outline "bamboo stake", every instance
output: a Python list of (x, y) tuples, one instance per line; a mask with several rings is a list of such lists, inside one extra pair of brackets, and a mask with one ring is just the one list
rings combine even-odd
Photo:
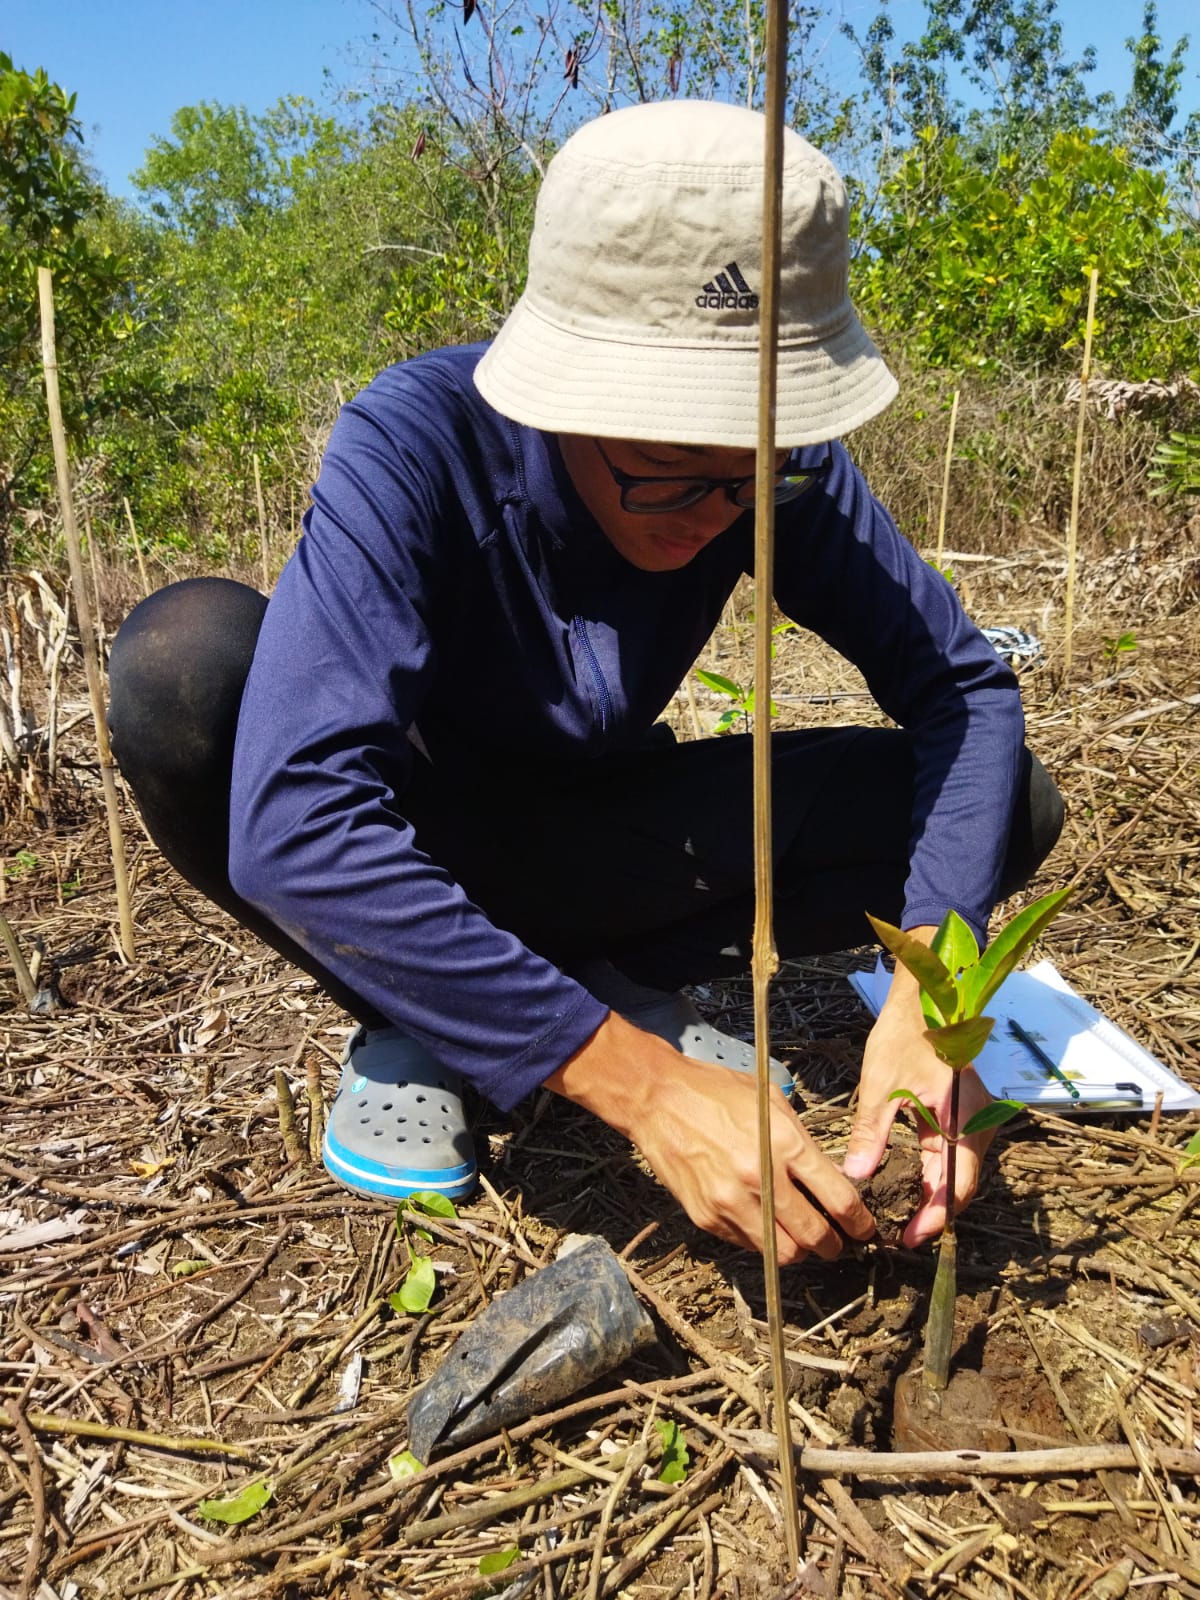
[(685, 675), (684, 682), (693, 736), (697, 740), (703, 737), (703, 732), (700, 722), (692, 678), (691, 670)]
[(113, 759), (108, 737), (98, 653), (83, 569), (78, 529), (75, 519), (65, 433), (62, 419), (55, 340), (53, 285), (51, 269), (38, 267), (38, 279), (43, 367), (60, 505), (68, 554), (69, 570), (82, 646), (107, 818), (120, 926), (120, 943), (123, 954), (131, 962), (135, 957), (135, 940)]
[(23, 1000), (27, 1006), (32, 1006), (37, 994), (36, 985), (14, 932), (6, 918), (0, 916), (0, 938), (9, 957)]
[(253, 465), (257, 511), (260, 539), (260, 550), (263, 591), (265, 595), (270, 593), (267, 544), (268, 543), (264, 503), (261, 482), (259, 459), (257, 451), (253, 455)]
[(945, 458), (936, 552), (936, 563), (938, 570), (942, 571), (946, 519), (952, 460), (955, 437), (960, 391), (956, 388), (953, 395)]
[[(797, 1451), (802, 1469), (819, 1475), (842, 1474), (864, 1477), (947, 1477), (954, 1474), (1014, 1477), (1040, 1476), (1067, 1477), (1109, 1470), (1139, 1470), (1142, 1464), (1132, 1446), (1118, 1444), (1087, 1444), (1022, 1451), (979, 1451), (967, 1449), (918, 1452), (880, 1452), (849, 1448), (806, 1448)], [(1170, 1446), (1148, 1445), (1147, 1454), (1162, 1470), (1193, 1476), (1200, 1472), (1200, 1451)], [(738, 1430), (737, 1439), (750, 1448), (770, 1458), (778, 1444), (767, 1430)]]
[(149, 597), (151, 590), (141, 544), (128, 497), (123, 497), (123, 504), (139, 570), (143, 594), (143, 598)]
[(783, 1337), (783, 1317), (776, 1234), (770, 1098), (768, 989), (780, 963), (774, 939), (771, 789), (770, 785), (773, 562), (775, 516), (774, 473), (781, 234), (783, 133), (787, 54), (787, 0), (769, 0), (767, 7), (766, 62), (766, 112), (763, 205), (763, 278), (761, 311), (755, 523), (755, 715), (753, 733), (753, 775), (755, 855), (755, 917), (752, 960), (764, 1275), (772, 1360), (775, 1426), (778, 1434), (785, 1545), (792, 1574), (800, 1569), (800, 1534), (794, 1460), (789, 1428), (788, 1379)]
[(84, 524), (92, 582), (92, 587), (97, 644), (97, 657), (102, 673), (104, 669), (105, 651), (104, 630), (95, 543), (90, 515), (85, 509), (84, 516)]
[(1071, 672), (1073, 652), (1074, 597), (1081, 471), (1088, 381), (1090, 376), (1091, 354), (1098, 276), (1098, 271), (1094, 266), (1090, 273), (1088, 304), (1074, 456), (1071, 505), (1068, 533), (1068, 560), (1065, 611), (1064, 675)]

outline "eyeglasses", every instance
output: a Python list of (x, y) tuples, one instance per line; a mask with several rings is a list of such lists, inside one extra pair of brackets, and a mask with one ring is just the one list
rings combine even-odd
[[(627, 474), (614, 464), (598, 439), (592, 439), (620, 493), (621, 508), (629, 513), (648, 514), (675, 512), (689, 507), (717, 490), (723, 490), (730, 502), (745, 510), (755, 505), (755, 476), (720, 478), (700, 476), (638, 476)], [(798, 497), (812, 482), (812, 475), (798, 475), (784, 471), (776, 474), (774, 489), (775, 505), (784, 504)]]

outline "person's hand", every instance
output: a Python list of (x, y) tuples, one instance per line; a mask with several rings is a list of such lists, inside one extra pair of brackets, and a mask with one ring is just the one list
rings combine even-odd
[[(613, 1013), (580, 1051), (546, 1081), (546, 1086), (587, 1107), (636, 1143), (662, 1184), (672, 1193), (695, 1224), (723, 1239), (759, 1251), (763, 1241), (755, 1080), (748, 1075), (694, 1061)], [(875, 1223), (850, 1182), (818, 1148), (778, 1090), (772, 1089), (771, 1115), (777, 1250), (781, 1264), (794, 1264), (811, 1252), (832, 1260), (844, 1243), (833, 1222), (856, 1240), (873, 1234)]]
[[(888, 1099), (895, 1089), (910, 1089), (928, 1107), (942, 1128), (948, 1127), (953, 1074), (923, 1035), (927, 1026), (920, 1005), (917, 981), (898, 963), (889, 995), (871, 1032), (864, 1051), (857, 1111), (842, 1168), (848, 1177), (859, 1181), (871, 1177), (882, 1159), (896, 1114), (905, 1101)], [(922, 1203), (904, 1231), (903, 1242), (910, 1248), (941, 1232), (946, 1217), (947, 1143), (914, 1111), (922, 1156)], [(957, 1141), (954, 1213), (962, 1210), (976, 1192), (982, 1160), (995, 1132), (991, 1130)], [(958, 1123), (960, 1127), (992, 1099), (972, 1066), (960, 1072)], [(927, 944), (933, 933), (932, 927), (909, 930)]]

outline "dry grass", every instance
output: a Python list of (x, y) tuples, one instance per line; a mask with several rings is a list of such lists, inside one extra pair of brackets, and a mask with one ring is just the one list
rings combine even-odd
[[(1002, 1137), (984, 1190), (961, 1224), (960, 1363), (978, 1368), (1000, 1394), (1003, 1449), (1043, 1452), (1107, 1443), (1109, 1467), (1061, 1454), (929, 1478), (872, 1459), (892, 1447), (896, 1380), (916, 1355), (930, 1257), (887, 1250), (789, 1272), (784, 1283), (808, 1566), (799, 1586), (784, 1571), (762, 1397), (767, 1361), (758, 1265), (691, 1229), (617, 1138), (565, 1104), (538, 1097), (509, 1118), (479, 1109), (484, 1188), (435, 1232), (436, 1315), (398, 1317), (386, 1303), (407, 1265), (390, 1216), (341, 1193), (309, 1157), (307, 1079), (332, 1092), (346, 1021), (304, 980), (186, 889), (130, 824), (143, 958), (132, 968), (119, 957), (97, 784), (87, 753), (68, 733), (53, 817), (10, 816), (5, 833), (7, 916), (62, 1010), (32, 1016), (9, 984), (0, 1083), (0, 1594), (252, 1597), (317, 1593), (441, 1600), (487, 1592), (480, 1557), (517, 1546), (507, 1594), (688, 1596), (885, 1595), (1039, 1596), (1200, 1595), (1196, 1367), (1200, 1322), (1199, 1176), (1178, 1171), (1196, 1117), (1054, 1120)], [(1056, 680), (1062, 561), (1056, 547), (1010, 540), (960, 567), (978, 621), (1034, 626), (1049, 657), (1024, 678), (1031, 740), (1068, 795), (1068, 831), (1032, 894), (1077, 875), (1079, 891), (1042, 946), (1074, 984), (1190, 1082), (1200, 1086), (1200, 646), (1195, 531), (1169, 549), (1122, 548), (1084, 568), (1073, 683)], [(661, 1335), (657, 1344), (572, 1402), (396, 1483), (385, 1463), (405, 1445), (406, 1399), (480, 1307), (546, 1260), (569, 1230), (597, 1231), (624, 1255)], [(773, 1043), (797, 1065), (811, 1127), (834, 1155), (844, 1142), (866, 1021), (843, 977), (863, 953), (787, 966), (773, 992)], [(851, 673), (807, 642), (786, 637), (778, 663), (785, 716), (812, 723), (872, 715)], [(272, 1503), (243, 1529), (225, 1530), (197, 1514), (198, 1501), (262, 1476)], [(673, 1490), (657, 1483), (652, 1417), (679, 1420), (692, 1454), (687, 1480)], [(712, 644), (711, 664), (744, 672), (750, 644), (734, 610)], [(276, 1067), (293, 1083), (300, 1141), (286, 1149), (273, 1084)], [(748, 984), (700, 994), (736, 1028), (746, 1023)], [(645, 1441), (650, 1464), (626, 1472), (613, 1457)], [(812, 1450), (859, 1450), (854, 1472)], [(1104, 642), (1132, 628), (1138, 649), (1114, 654)]]

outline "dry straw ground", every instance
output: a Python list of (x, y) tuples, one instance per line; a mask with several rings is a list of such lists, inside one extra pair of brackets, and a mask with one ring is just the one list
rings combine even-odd
[[(1200, 1595), (1197, 1382), (1200, 1348), (1200, 1170), (1179, 1171), (1196, 1116), (1029, 1120), (1000, 1135), (983, 1190), (961, 1225), (960, 1365), (990, 1382), (999, 1410), (972, 1443), (999, 1454), (956, 1470), (883, 1460), (904, 1436), (896, 1380), (916, 1357), (932, 1257), (886, 1248), (785, 1274), (793, 1431), (800, 1453), (806, 1569), (799, 1583), (785, 1575), (764, 1397), (767, 1361), (759, 1264), (693, 1231), (619, 1140), (560, 1102), (538, 1097), (507, 1119), (478, 1108), (484, 1184), (455, 1220), (432, 1225), (439, 1292), (428, 1315), (398, 1316), (387, 1304), (407, 1265), (391, 1215), (340, 1193), (310, 1156), (348, 1025), (310, 985), (186, 889), (128, 819), (141, 946), (136, 966), (120, 959), (96, 777), (80, 728), (62, 730), (53, 827), (11, 801), (4, 842), (7, 919), (63, 1009), (32, 1016), (9, 980), (0, 1017), (0, 1595), (174, 1597), (330, 1594), (447, 1600), (501, 1589), (508, 1597), (954, 1595), (971, 1600)], [(1071, 981), (1182, 1076), (1200, 1087), (1200, 636), (1200, 532), (1195, 523), (1162, 549), (1128, 547), (1084, 565), (1072, 682), (1060, 679), (1063, 554), (1053, 547), (955, 562), (976, 619), (1032, 627), (1047, 653), (1023, 678), (1032, 741), (1068, 796), (1067, 833), (1031, 894), (1076, 878), (1077, 894), (1041, 946)], [(546, 1261), (570, 1230), (601, 1233), (620, 1254), (659, 1331), (657, 1344), (572, 1401), (396, 1483), (386, 1462), (405, 1447), (405, 1402), (480, 1308)], [(773, 1043), (799, 1074), (808, 1122), (835, 1156), (844, 1144), (866, 1020), (843, 978), (864, 952), (788, 966), (773, 989)], [(854, 721), (874, 714), (850, 672), (802, 639), (785, 636), (777, 668), (785, 719)], [(240, 1529), (205, 1521), (197, 1503), (255, 1479), (270, 1483), (271, 1503)], [(691, 1455), (682, 1484), (658, 1482), (656, 1419), (680, 1423)], [(706, 660), (733, 677), (746, 670), (748, 632), (732, 610)], [(745, 1029), (748, 987), (700, 992), (701, 1005)], [(275, 1069), (293, 1085), (297, 1132), (283, 1137)], [(480, 1577), (482, 1556), (520, 1551), (500, 1580)], [(77, 670), (70, 672), (65, 723), (84, 708)], [(693, 731), (685, 697), (673, 708), (681, 737)], [(108, 575), (110, 624), (120, 609), (118, 582)], [(701, 727), (718, 708), (698, 694)], [(1105, 644), (1132, 630), (1136, 650)]]

